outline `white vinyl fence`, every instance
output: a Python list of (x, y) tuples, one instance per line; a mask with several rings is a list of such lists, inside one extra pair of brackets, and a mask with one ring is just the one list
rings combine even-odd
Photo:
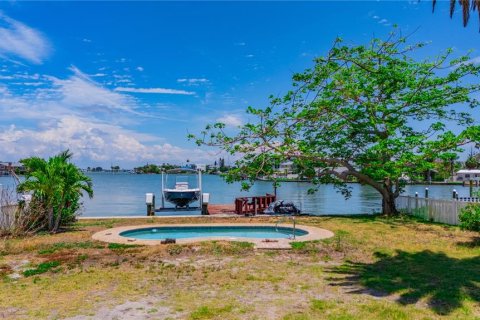
[(473, 198), (468, 201), (438, 199), (424, 198), (408, 196), (399, 196), (396, 200), (397, 209), (408, 214), (422, 218), (429, 221), (438, 222), (453, 225), (459, 225), (459, 214), (461, 209), (473, 202), (478, 203), (478, 199)]

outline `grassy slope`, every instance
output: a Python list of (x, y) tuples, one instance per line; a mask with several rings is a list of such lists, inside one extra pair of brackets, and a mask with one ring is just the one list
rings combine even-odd
[[(127, 224), (144, 224), (145, 220), (80, 221), (74, 231), (56, 235), (41, 235), (24, 239), (4, 240), (0, 242), (0, 275), (4, 275), (0, 287), (0, 318), (62, 318), (79, 314), (94, 315), (101, 310), (109, 310), (128, 301), (140, 301), (135, 311), (139, 317), (182, 319), (420, 319), (438, 318), (471, 319), (480, 318), (480, 241), (477, 234), (464, 232), (454, 227), (423, 223), (408, 219), (389, 219), (370, 217), (349, 218), (301, 217), (298, 223), (318, 226), (335, 231), (335, 238), (315, 243), (296, 243), (291, 251), (255, 251), (246, 243), (206, 243), (185, 246), (169, 245), (154, 247), (119, 247), (91, 241), (91, 233), (102, 229)], [(174, 220), (148, 220), (148, 222), (177, 223), (212, 221), (211, 218), (185, 218)], [(10, 280), (6, 275), (28, 269), (27, 276), (17, 280)], [(254, 222), (275, 221), (268, 218), (250, 219), (237, 217), (236, 222)], [(215, 217), (215, 222), (232, 221)]]

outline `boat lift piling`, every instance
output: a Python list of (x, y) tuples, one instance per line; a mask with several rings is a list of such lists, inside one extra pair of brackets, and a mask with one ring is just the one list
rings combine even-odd
[(146, 198), (147, 212), (147, 216), (154, 216), (155, 214), (155, 195), (152, 193), (146, 193)]
[(202, 181), (201, 170), (199, 169), (197, 169), (198, 173), (198, 188), (200, 189), (199, 206), (201, 210), (203, 207), (203, 200), (202, 185)]
[(164, 194), (163, 189), (164, 191), (164, 171), (162, 168), (161, 175), (161, 208), (165, 208), (165, 203)]

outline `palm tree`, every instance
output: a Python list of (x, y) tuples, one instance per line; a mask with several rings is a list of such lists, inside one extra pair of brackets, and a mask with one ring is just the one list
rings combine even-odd
[(470, 155), (465, 162), (465, 168), (472, 170), (474, 169), (478, 169), (480, 165), (479, 161), (478, 161), (474, 155)]
[[(477, 10), (477, 11), (479, 15), (479, 21), (480, 19), (480, 0), (458, 0), (458, 2), (462, 9), (463, 22), (463, 26), (466, 27), (468, 24), (470, 18), (470, 14), (471, 10), (473, 12)], [(456, 8), (457, 0), (450, 0), (450, 18), (452, 18)], [(435, 9), (436, 4), (437, 0), (432, 0), (432, 11), (436, 10)]]
[(17, 188), (19, 192), (33, 192), (33, 197), (47, 210), (45, 218), (48, 231), (56, 233), (60, 226), (73, 221), (80, 205), (79, 200), (85, 191), (89, 197), (93, 197), (93, 192), (91, 179), (83, 174), (80, 169), (70, 162), (72, 154), (67, 150), (47, 160), (37, 157), (33, 157), (21, 160), (27, 171), (25, 181), (20, 184)]

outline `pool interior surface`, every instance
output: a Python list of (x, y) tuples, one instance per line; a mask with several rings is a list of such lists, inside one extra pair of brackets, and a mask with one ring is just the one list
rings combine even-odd
[[(184, 226), (186, 227), (178, 226), (174, 227), (155, 227), (130, 230), (120, 233), (120, 236), (131, 238), (146, 240), (162, 240), (168, 238), (177, 239), (213, 237), (236, 238), (266, 238), (289, 239), (293, 234), (293, 228), (287, 227), (263, 226)], [(299, 229), (295, 229), (295, 236), (299, 236), (308, 235), (307, 231)]]

